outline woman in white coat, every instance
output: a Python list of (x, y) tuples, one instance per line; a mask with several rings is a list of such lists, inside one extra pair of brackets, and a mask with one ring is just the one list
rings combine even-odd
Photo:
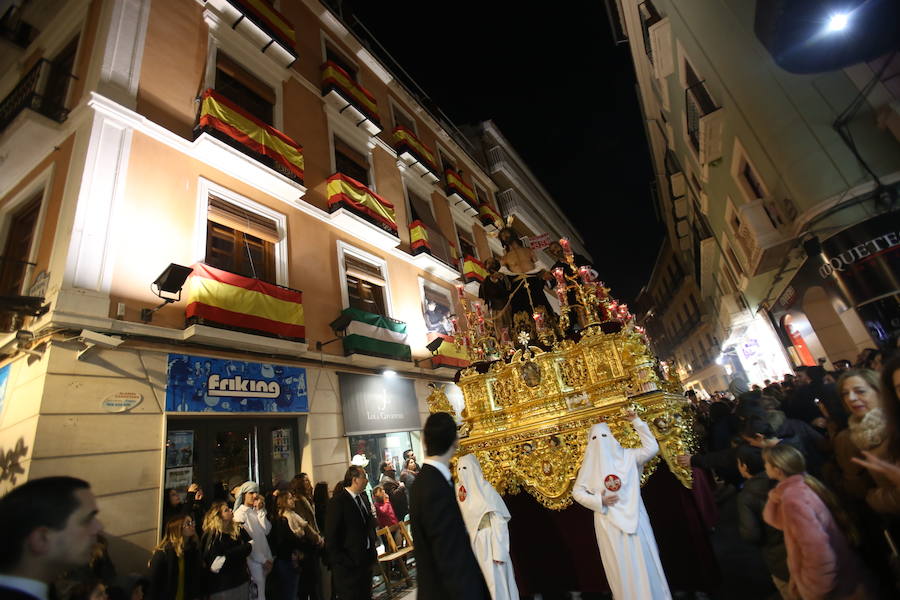
[(604, 421), (594, 426), (590, 430), (584, 459), (572, 492), (574, 500), (594, 512), (595, 532), (605, 573), (615, 600), (670, 600), (671, 596), (661, 564), (655, 539), (640, 493), (640, 482), (643, 465), (657, 454), (659, 447), (647, 424), (640, 420), (632, 410), (626, 413), (641, 441), (641, 448), (625, 449), (619, 444)]
[(493, 600), (518, 600), (519, 596), (509, 551), (510, 545), (508, 529), (510, 514), (501, 497), (484, 477), (479, 462), (474, 454), (468, 454), (459, 459), (457, 465), (457, 498), (464, 521), (471, 540), (473, 549)]

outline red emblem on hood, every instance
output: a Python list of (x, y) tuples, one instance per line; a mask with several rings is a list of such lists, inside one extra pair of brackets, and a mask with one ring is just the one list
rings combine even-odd
[(618, 476), (614, 474), (610, 474), (605, 477), (604, 482), (606, 489), (612, 492), (618, 491), (621, 487), (621, 480)]
[(464, 486), (460, 484), (458, 491), (458, 497), (460, 502), (464, 502), (465, 501), (467, 496), (467, 492)]

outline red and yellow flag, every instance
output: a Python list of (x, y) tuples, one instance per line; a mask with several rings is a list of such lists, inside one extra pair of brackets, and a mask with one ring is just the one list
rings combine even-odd
[(263, 0), (229, 0), (229, 2), (237, 6), (242, 13), (250, 16), (252, 20), (257, 21), (267, 29), (272, 35), (288, 45), (293, 50), (296, 45), (296, 37), (292, 24), (279, 12), (268, 3)]
[(354, 81), (346, 71), (333, 62), (327, 61), (321, 66), (323, 90), (331, 85), (339, 90), (347, 101), (351, 102), (359, 110), (380, 127), (380, 121), (377, 111), (377, 103), (373, 95), (367, 90)]
[(302, 181), (304, 170), (304, 161), (301, 147), (288, 136), (260, 120), (212, 89), (208, 89), (203, 93), (199, 124), (201, 128), (210, 127), (223, 133), (258, 154), (270, 157), (285, 167)]
[(396, 235), (397, 229), (393, 204), (373, 192), (360, 182), (341, 173), (337, 173), (328, 178), (326, 190), (329, 207), (341, 204), (353, 210), (372, 218)]
[(437, 176), (438, 170), (436, 166), (434, 156), (430, 149), (421, 142), (418, 139), (412, 131), (403, 126), (397, 126), (393, 132), (393, 136), (394, 146), (398, 153), (408, 150), (422, 163)]
[(428, 239), (428, 233), (423, 223), (419, 220), (414, 220), (409, 224), (410, 238), (410, 244), (413, 254), (417, 254), (423, 251), (431, 252), (431, 248)]
[(477, 281), (482, 283), (484, 279), (488, 274), (479, 260), (471, 256), (467, 255), (464, 260), (463, 269), (463, 277), (466, 282)]
[(492, 225), (498, 228), (502, 227), (502, 220), (499, 214), (487, 203), (482, 203), (479, 207), (479, 218), (484, 226)]
[(443, 341), (432, 358), (432, 364), (434, 367), (445, 366), (457, 368), (462, 368), (467, 367), (470, 363), (466, 349), (460, 345), (458, 348), (452, 336), (431, 332), (428, 335), (428, 343), (440, 337)]
[(477, 209), (477, 202), (475, 194), (471, 187), (466, 184), (458, 173), (452, 169), (448, 168), (445, 171), (446, 180), (448, 189), (452, 192), (454, 191), (461, 195), (465, 201), (469, 203), (473, 207)]
[(302, 300), (302, 292), (221, 270), (202, 263), (197, 263), (188, 282), (188, 305), (186, 311), (186, 319), (201, 319), (205, 322), (239, 330), (256, 332), (296, 341), (305, 341), (305, 324)]

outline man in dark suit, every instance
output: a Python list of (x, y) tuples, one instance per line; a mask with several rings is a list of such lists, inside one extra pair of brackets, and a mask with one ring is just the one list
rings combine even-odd
[(435, 413), (428, 417), (423, 430), (424, 443), (427, 456), (411, 489), (410, 500), (410, 519), (415, 547), (418, 587), (417, 597), (421, 600), (487, 600), (489, 593), (474, 553), (455, 496), (448, 465), (458, 446), (457, 429), (452, 416), (446, 413)]
[(366, 600), (372, 598), (372, 569), (377, 557), (376, 550), (375, 522), (365, 491), (368, 480), (365, 469), (361, 466), (351, 465), (346, 472), (343, 483), (344, 488), (336, 493), (329, 502), (326, 515), (326, 551), (333, 573), (334, 589), (339, 600)]
[(0, 599), (47, 600), (50, 596), (49, 585), (65, 571), (88, 564), (102, 526), (97, 517), (98, 510), (95, 499), (87, 482), (71, 477), (49, 477), (31, 480), (7, 493), (0, 501), (0, 529), (3, 533), (0, 545)]

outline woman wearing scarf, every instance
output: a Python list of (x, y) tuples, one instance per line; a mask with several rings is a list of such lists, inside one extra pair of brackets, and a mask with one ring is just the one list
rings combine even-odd
[(474, 453), (460, 457), (457, 466), (457, 498), (466, 528), (472, 542), (472, 547), (493, 600), (517, 600), (519, 595), (509, 550), (510, 546), (508, 524), (511, 516), (502, 498), (484, 477), (479, 463)]
[(250, 600), (265, 600), (265, 580), (272, 567), (272, 554), (266, 537), (271, 529), (271, 523), (268, 521), (263, 499), (259, 492), (259, 487), (257, 483), (249, 481), (242, 484), (236, 496), (234, 507), (234, 521), (240, 524), (249, 535), (253, 543), (253, 549), (247, 561), (252, 583)]
[(631, 422), (641, 441), (641, 448), (625, 449), (617, 442), (607, 424), (603, 422), (593, 426), (589, 433), (587, 449), (572, 492), (574, 500), (594, 512), (595, 531), (604, 570), (614, 599), (670, 600), (671, 596), (661, 564), (653, 531), (640, 494), (640, 479), (644, 464), (658, 453), (658, 444), (646, 423), (639, 419), (632, 410), (625, 415)]

